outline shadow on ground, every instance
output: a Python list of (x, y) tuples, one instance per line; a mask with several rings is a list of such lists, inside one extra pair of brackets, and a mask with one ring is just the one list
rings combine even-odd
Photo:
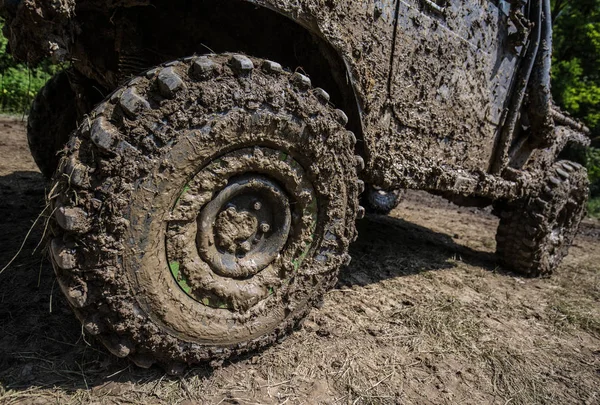
[(366, 218), (358, 223), (359, 238), (350, 248), (353, 260), (350, 266), (341, 271), (339, 285), (367, 285), (391, 278), (416, 274), (427, 271), (446, 269), (456, 267), (455, 259), (458, 259), (468, 264), (486, 269), (490, 271), (501, 271), (496, 264), (496, 257), (493, 253), (477, 251), (465, 246), (458, 244), (447, 234), (436, 232), (416, 224), (397, 218), (373, 215)]
[[(109, 381), (150, 381), (164, 377), (159, 369), (141, 370), (131, 365), (128, 361), (117, 359), (106, 352), (100, 344), (82, 335), (81, 327), (61, 295), (40, 242), (44, 230), (45, 216), (40, 214), (44, 208), (45, 181), (38, 172), (16, 172), (0, 178), (0, 266), (4, 267), (19, 250), (19, 255), (0, 276), (0, 388), (22, 390), (32, 387), (59, 387), (68, 391), (96, 386)], [(338, 286), (365, 285), (392, 278), (454, 267), (454, 259), (459, 258), (464, 262), (491, 270), (496, 268), (494, 254), (476, 251), (455, 243), (451, 237), (403, 220), (384, 216), (371, 216), (358, 223), (360, 239), (351, 246), (353, 262), (341, 272)], [(191, 370), (192, 375), (210, 376), (211, 370), (208, 366)], [(31, 227), (38, 217), (37, 225)], [(29, 237), (23, 242), (30, 229)]]

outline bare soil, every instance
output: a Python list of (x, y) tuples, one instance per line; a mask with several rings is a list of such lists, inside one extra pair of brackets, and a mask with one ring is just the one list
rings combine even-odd
[(337, 287), (328, 293), (321, 308), (313, 311), (301, 328), (284, 341), (261, 352), (225, 363), (221, 368), (196, 367), (180, 378), (167, 377), (159, 368), (142, 370), (107, 353), (99, 343), (81, 333), (80, 325), (61, 296), (43, 247), (38, 245), (43, 235), (45, 182), (29, 155), (22, 120), (0, 117), (0, 267), (4, 267), (19, 250), (20, 254), (0, 275), (0, 404), (297, 404), (394, 404), (493, 403), (600, 404), (600, 224), (588, 219), (564, 263), (552, 278), (524, 279), (498, 268), (494, 254), (497, 219), (485, 211), (458, 207), (423, 193), (409, 193), (390, 217), (372, 216), (359, 222), (360, 239), (351, 247), (352, 264), (342, 270)]

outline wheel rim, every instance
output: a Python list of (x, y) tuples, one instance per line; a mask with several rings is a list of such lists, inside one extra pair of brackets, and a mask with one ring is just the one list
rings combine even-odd
[(310, 251), (317, 221), (317, 205), (315, 192), (302, 167), (287, 153), (265, 147), (257, 147), (233, 151), (215, 160), (202, 169), (183, 188), (170, 214), (166, 236), (167, 258), (170, 271), (180, 288), (191, 298), (207, 307), (233, 310), (243, 312), (272, 295), (288, 281)]
[(242, 178), (233, 180), (211, 201), (203, 208), (198, 220), (197, 245), (201, 258), (208, 262), (214, 272), (224, 277), (245, 278), (255, 275), (273, 261), (284, 246), (289, 233), (291, 222), (290, 208), (286, 193), (273, 181), (261, 175), (249, 175)]
[[(362, 162), (351, 154), (356, 138), (343, 128), (348, 118), (328, 105), (325, 92), (309, 91), (304, 76), (287, 74), (276, 63), (232, 55), (212, 55), (170, 62), (138, 76), (105, 99), (73, 136), (67, 156), (62, 160), (60, 180), (54, 186), (62, 191), (57, 204), (73, 206), (86, 218), (86, 230), (65, 229), (53, 242), (53, 258), (67, 276), (69, 299), (87, 328), (119, 356), (149, 357), (162, 363), (190, 364), (209, 359), (219, 359), (263, 347), (289, 332), (335, 282), (340, 265), (348, 261), (347, 246), (356, 233), (357, 195), (361, 187), (356, 177), (356, 166)], [(253, 236), (260, 221), (248, 217), (248, 204), (225, 216), (229, 201), (238, 196), (219, 197), (235, 184), (248, 179), (265, 184), (268, 191), (261, 195), (271, 212), (281, 212), (291, 220), (269, 225), (271, 231), (287, 235), (278, 256), (253, 268), (232, 269), (222, 265), (201, 247), (211, 233), (219, 245), (215, 253), (234, 252)], [(204, 228), (201, 218), (215, 198), (214, 223)], [(238, 222), (243, 225), (228, 244), (223, 238), (224, 228)], [(252, 244), (248, 253), (266, 251)], [(269, 245), (281, 246), (281, 238), (274, 238)], [(271, 199), (279, 189), (285, 197)], [(62, 242), (76, 240), (75, 248)], [(250, 190), (241, 194), (255, 197)]]

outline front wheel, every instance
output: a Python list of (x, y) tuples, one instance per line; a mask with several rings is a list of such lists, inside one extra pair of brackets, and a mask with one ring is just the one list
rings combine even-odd
[(261, 348), (289, 332), (334, 283), (340, 266), (348, 260), (348, 245), (354, 237), (360, 187), (356, 172), (361, 160), (353, 155), (355, 137), (344, 129), (346, 115), (330, 107), (324, 90), (312, 89), (309, 77), (285, 71), (276, 63), (238, 55), (223, 54), (189, 58), (163, 65), (131, 80), (96, 108), (88, 121), (74, 133), (56, 178), (53, 198), (56, 215), (56, 234), (50, 245), (58, 282), (87, 331), (99, 338), (115, 356), (129, 357), (144, 368), (156, 362), (175, 374), (188, 364), (221, 359)]

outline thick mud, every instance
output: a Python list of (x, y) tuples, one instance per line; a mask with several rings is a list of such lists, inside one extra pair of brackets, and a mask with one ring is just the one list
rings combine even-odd
[[(532, 159), (532, 150), (528, 149), (511, 162), (511, 167), (528, 169), (515, 178), (488, 175), (493, 166), (496, 174), (507, 165), (504, 147), (507, 141), (501, 133), (507, 109), (511, 104), (511, 89), (516, 88), (517, 70), (525, 48), (509, 46), (515, 15), (522, 15), (515, 2), (510, 13), (494, 2), (484, 4), (463, 0), (441, 3), (389, 0), (337, 1), (303, 0), (296, 1), (246, 0), (187, 2), (182, 0), (151, 2), (147, 0), (89, 1), (63, 0), (49, 3), (39, 0), (30, 0), (17, 7), (5, 6), (2, 11), (7, 18), (5, 30), (15, 54), (32, 62), (46, 54), (71, 59), (76, 70), (97, 83), (98, 92), (108, 94), (127, 79), (152, 66), (195, 54), (237, 52), (276, 61), (307, 74), (333, 95), (331, 101), (348, 113), (350, 128), (360, 138), (357, 148), (366, 161), (365, 181), (388, 189), (403, 188), (435, 190), (461, 196), (476, 196), (490, 200), (501, 198), (514, 200), (532, 192), (544, 167), (524, 166), (528, 160), (552, 159), (560, 152), (556, 147), (539, 149)], [(528, 30), (521, 31), (524, 42)]]
[[(496, 218), (481, 210), (461, 208), (423, 193), (409, 193), (389, 217), (371, 216), (359, 222), (360, 238), (351, 246), (352, 264), (342, 270), (337, 286), (325, 297), (322, 307), (313, 311), (301, 329), (279, 344), (217, 368), (197, 367), (180, 378), (167, 377), (157, 366), (145, 371), (108, 353), (95, 338), (85, 335), (61, 294), (46, 256), (37, 246), (44, 228), (44, 216), (32, 230), (16, 260), (0, 276), (0, 404), (217, 404), (445, 404), (481, 404), (599, 403), (600, 375), (600, 227), (597, 221), (585, 220), (568, 257), (552, 278), (523, 279), (499, 269), (494, 258)], [(0, 122), (0, 260), (2, 268), (19, 249), (33, 222), (44, 207), (45, 183), (28, 153), (23, 122), (4, 118)]]
[(544, 188), (537, 198), (533, 198), (524, 203), (496, 207), (500, 212), (500, 223), (496, 237), (497, 245), (497, 253), (506, 267), (519, 270), (522, 275), (537, 276), (550, 274), (556, 269), (567, 253), (586, 213), (586, 206), (589, 194), (589, 184), (587, 172), (583, 166), (567, 161), (557, 161), (546, 175)]
[[(361, 161), (354, 156), (354, 136), (344, 128), (347, 118), (323, 99), (304, 75), (283, 70), (277, 63), (238, 55), (224, 54), (185, 59), (156, 68), (131, 80), (93, 110), (88, 122), (74, 132), (53, 187), (53, 207), (85, 211), (92, 225), (84, 232), (67, 227), (55, 227), (51, 247), (60, 285), (86, 328), (97, 334), (113, 353), (149, 367), (155, 360), (174, 373), (179, 373), (188, 365), (250, 352), (267, 345), (287, 334), (335, 281), (338, 268), (346, 261), (348, 246), (355, 235), (359, 184), (356, 168)], [(237, 207), (256, 223), (236, 224), (232, 216), (224, 220), (220, 213), (237, 212)], [(286, 212), (292, 212), (280, 219), (260, 212)], [(255, 239), (260, 219), (266, 230)], [(264, 209), (252, 208), (258, 202)]]

